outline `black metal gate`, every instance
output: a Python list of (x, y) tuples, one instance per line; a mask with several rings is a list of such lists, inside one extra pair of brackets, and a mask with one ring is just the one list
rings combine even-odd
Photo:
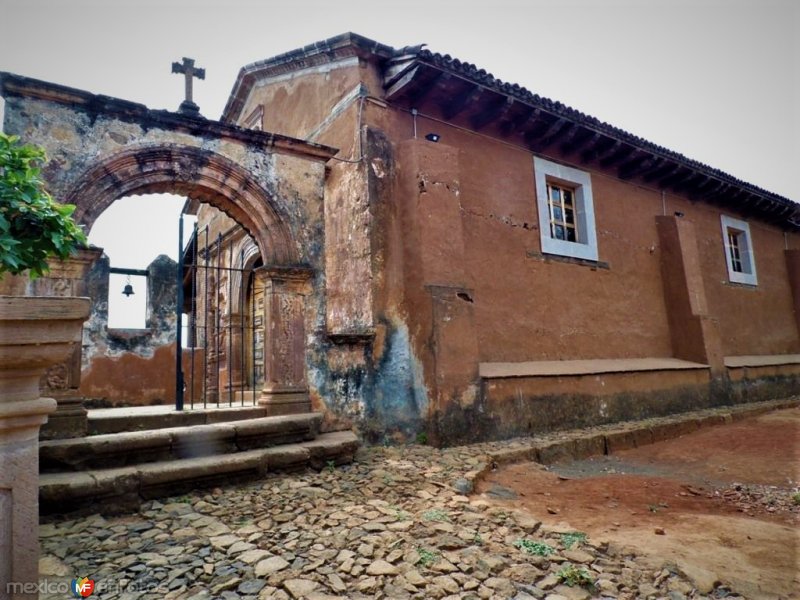
[[(244, 250), (235, 255), (233, 239), (220, 233), (210, 240), (208, 224), (200, 231), (195, 223), (188, 245), (184, 248), (184, 220), (182, 214), (179, 221), (179, 256), (177, 273), (176, 376), (176, 410), (183, 410), (185, 406), (209, 408), (253, 405), (257, 403), (264, 377), (263, 348), (263, 290), (259, 297), (254, 269), (245, 265)], [(188, 323), (184, 323), (183, 315), (188, 315)], [(186, 329), (186, 345), (184, 349), (184, 329)]]

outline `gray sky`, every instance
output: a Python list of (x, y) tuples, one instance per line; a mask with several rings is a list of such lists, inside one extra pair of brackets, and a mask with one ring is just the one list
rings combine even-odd
[(800, 181), (797, 176), (800, 99), (800, 3), (796, 0), (620, 0), (436, 1), (260, 0), (0, 0), (0, 69), (140, 102), (154, 108), (176, 109), (182, 98), (182, 77), (170, 74), (171, 61), (190, 56), (207, 69), (207, 80), (197, 83), (195, 97), (205, 117), (219, 117), (240, 66), (350, 30), (397, 47), (426, 42), (431, 49), (474, 63), (501, 78), (519, 84), (745, 180), (796, 200), (800, 199)]

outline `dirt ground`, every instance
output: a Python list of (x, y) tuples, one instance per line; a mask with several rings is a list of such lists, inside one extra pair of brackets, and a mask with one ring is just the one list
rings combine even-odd
[(793, 498), (800, 489), (800, 407), (779, 411), (616, 454), (547, 467), (534, 463), (514, 464), (492, 472), (477, 489), (498, 505), (523, 507), (548, 525), (567, 527), (586, 532), (596, 541), (605, 540), (653, 557), (654, 568), (666, 563), (675, 565), (696, 581), (700, 589), (709, 589), (718, 581), (731, 585), (733, 589), (751, 599), (800, 598), (800, 507)]

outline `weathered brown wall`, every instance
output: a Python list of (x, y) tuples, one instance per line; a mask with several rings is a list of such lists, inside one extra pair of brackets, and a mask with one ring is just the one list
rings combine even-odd
[[(679, 356), (713, 364), (715, 376), (723, 375), (722, 354), (776, 354), (796, 351), (799, 343), (783, 252), (783, 233), (750, 220), (760, 281), (756, 291), (728, 284), (718, 209), (661, 192), (579, 164), (575, 155), (562, 155), (555, 144), (547, 158), (571, 164), (591, 173), (600, 263), (592, 266), (541, 254), (532, 154), (513, 138), (509, 144), (424, 117), (443, 117), (420, 101), (416, 141), (411, 114), (372, 100), (341, 102), (360, 82), (371, 94), (380, 95), (376, 66), (352, 63), (309, 70), (256, 87), (242, 115), (265, 102), (264, 127), (342, 148), (341, 158), (365, 160), (357, 164), (330, 161), (325, 191), (326, 328), (329, 334), (359, 341), (324, 348), (329, 364), (313, 374), (320, 396), (337, 414), (349, 414), (369, 437), (380, 436), (380, 428), (402, 430), (408, 435), (447, 414), (479, 410), (477, 362), (488, 362)], [(682, 212), (682, 228), (692, 228), (696, 246), (686, 249), (678, 239), (676, 248), (693, 272), (671, 270), (656, 218)], [(628, 377), (675, 396), (667, 405), (701, 402), (703, 382), (674, 382), (676, 375)], [(681, 328), (687, 317), (698, 325), (697, 351), (683, 350)], [(673, 292), (678, 283), (687, 302), (700, 280), (705, 288), (705, 303), (683, 307)], [(608, 394), (629, 394), (619, 377), (606, 381)], [(430, 131), (442, 135), (438, 145), (423, 140)], [(800, 242), (790, 235), (789, 246)]]
[(754, 250), (758, 282), (756, 287), (729, 283), (721, 235), (720, 212), (702, 204), (691, 205), (684, 201), (686, 214), (695, 224), (711, 314), (719, 320), (723, 351), (726, 356), (794, 353), (800, 350), (788, 270), (784, 252), (785, 242), (783, 232), (777, 228), (732, 212), (722, 212), (736, 218), (744, 218), (749, 224)]
[[(638, 185), (575, 163), (575, 156), (552, 155), (591, 173), (600, 259), (608, 268), (594, 268), (550, 259), (541, 255), (531, 152), (437, 122), (428, 121), (421, 116), (417, 118), (419, 136), (433, 130), (442, 136), (439, 142), (459, 150), (460, 209), (465, 239), (464, 266), (468, 284), (475, 290), (475, 306), (481, 361), (501, 361), (658, 356), (672, 356), (670, 334), (660, 268), (661, 251), (655, 217), (677, 211), (695, 226), (711, 318), (718, 319), (725, 354), (776, 354), (796, 351), (799, 343), (784, 255), (784, 233), (777, 228), (750, 219), (758, 272), (757, 288), (728, 283), (719, 214), (730, 214), (704, 203), (697, 203)], [(412, 136), (411, 116), (404, 112), (370, 107), (367, 120), (397, 142)]]
[[(80, 390), (81, 394), (89, 400), (91, 405), (100, 406), (137, 406), (175, 404), (175, 378), (176, 346), (174, 342), (168, 345), (156, 347), (151, 354), (144, 356), (129, 352), (114, 356), (97, 356), (92, 360), (90, 369), (83, 374)], [(184, 372), (190, 372), (192, 357), (190, 352), (185, 351), (182, 357)], [(198, 373), (202, 370), (202, 350), (194, 353), (195, 368)], [(201, 379), (197, 378), (195, 398), (201, 398)]]

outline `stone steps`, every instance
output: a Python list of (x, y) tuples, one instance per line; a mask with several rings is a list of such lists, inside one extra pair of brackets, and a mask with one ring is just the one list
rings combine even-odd
[[(328, 465), (339, 465), (351, 462), (359, 445), (358, 439), (351, 430), (321, 434), (312, 440), (263, 448), (248, 449), (230, 453), (143, 463), (124, 467), (92, 469), (76, 472), (46, 473), (40, 476), (40, 511), (45, 514), (75, 511), (111, 514), (138, 510), (141, 500), (185, 493), (195, 488), (229, 484), (261, 477), (269, 472), (301, 469), (307, 467), (320, 469)], [(250, 425), (251, 421), (239, 425)]]
[(88, 414), (88, 435), (96, 435), (176, 427), (201, 425), (267, 417), (266, 407), (260, 406), (225, 406), (221, 407), (203, 408), (187, 408), (182, 411), (177, 411), (171, 406), (156, 406), (101, 409), (89, 409)]
[[(121, 468), (150, 463), (214, 456), (243, 452), (280, 445), (313, 441), (317, 436), (322, 418), (320, 413), (303, 414), (254, 418), (243, 420), (119, 432), (61, 440), (44, 441), (40, 443), (39, 459), (40, 473), (77, 472), (95, 469)], [(141, 416), (129, 420), (138, 422), (142, 427)]]

